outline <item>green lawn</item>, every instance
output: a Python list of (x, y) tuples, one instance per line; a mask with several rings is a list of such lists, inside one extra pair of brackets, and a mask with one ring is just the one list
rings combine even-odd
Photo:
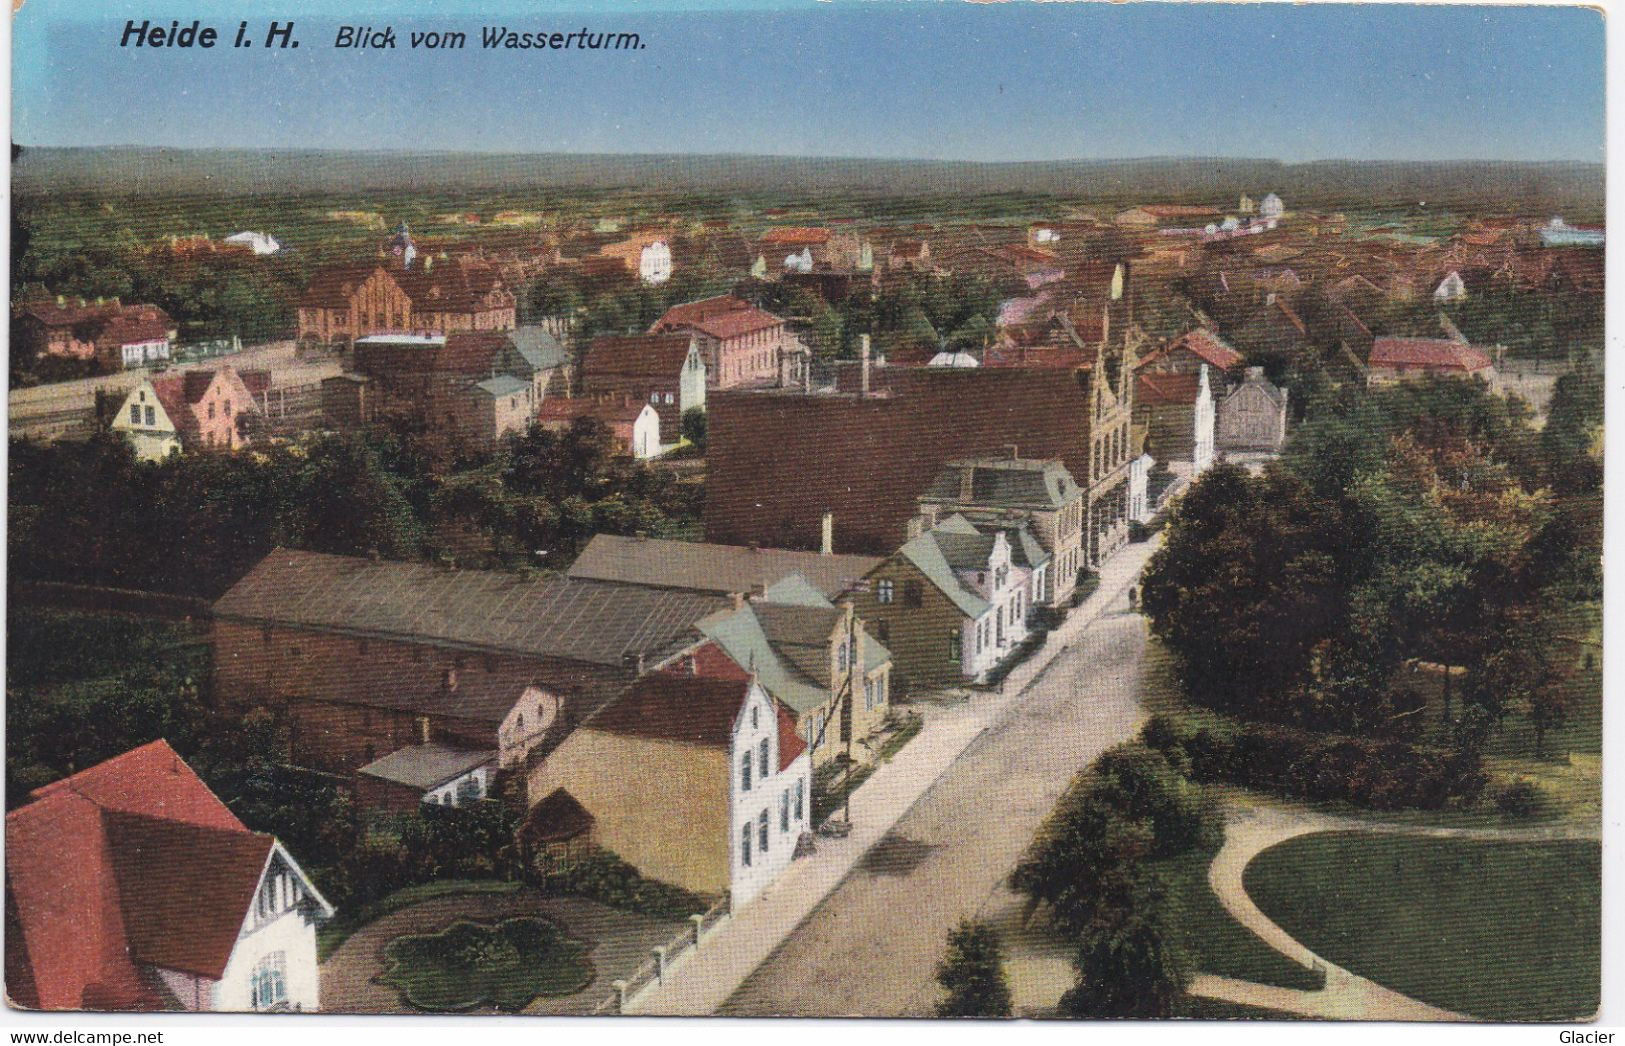
[(1317, 990), (1323, 987), (1324, 979), (1277, 952), (1240, 924), (1223, 907), (1206, 878), (1214, 855), (1210, 852), (1194, 852), (1158, 861), (1153, 865), (1168, 885), (1170, 903), (1177, 913), (1172, 921), (1183, 937), (1199, 971), (1227, 977), (1293, 989)]
[(1261, 854), (1245, 871), (1245, 887), (1259, 907), (1309, 948), (1364, 977), (1429, 1003), (1486, 1020), (1549, 1021), (1583, 1019), (1595, 1013), (1600, 1003), (1600, 847), (1592, 842), (1503, 843), (1397, 837), (1355, 833), (1321, 833), (1291, 840)]
[(406, 1002), (422, 1011), (453, 1012), (488, 1005), (515, 1013), (539, 995), (561, 996), (576, 993), (592, 981), (592, 968), (586, 959), (587, 943), (571, 937), (557, 924), (541, 917), (518, 917), (492, 925), (464, 920), (456, 922), (436, 934), (406, 935), (391, 941), (384, 950), (385, 968), (378, 981), (399, 988)]
[(319, 960), (325, 960), (359, 928), (388, 914), (436, 897), (465, 894), (507, 894), (518, 890), (522, 884), (516, 881), (451, 879), (409, 886), (354, 910), (341, 910), (337, 916), (318, 929), (317, 935)]

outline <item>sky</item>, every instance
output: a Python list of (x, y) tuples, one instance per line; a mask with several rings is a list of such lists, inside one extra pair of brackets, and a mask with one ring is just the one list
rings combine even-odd
[[(28, 0), (14, 23), (13, 137), (23, 145), (330, 148), (515, 152), (753, 154), (1005, 161), (1174, 156), (1422, 160), (1604, 160), (1604, 28), (1602, 15), (1587, 8), (1381, 5), (1008, 3), (972, 5), (950, 0), (691, 0), (666, 3), (518, 0)], [(481, 49), (478, 30), (488, 24), (530, 31), (638, 32), (644, 46), (638, 51), (511, 51)], [(125, 22), (177, 18), (217, 27), (223, 43), (210, 50), (120, 48)], [(240, 18), (260, 37), (271, 18), (294, 21), (299, 49), (231, 48)], [(394, 26), (398, 49), (359, 51), (332, 47), (339, 24)], [(462, 29), (471, 37), (463, 51), (421, 51), (406, 47), (411, 29)]]

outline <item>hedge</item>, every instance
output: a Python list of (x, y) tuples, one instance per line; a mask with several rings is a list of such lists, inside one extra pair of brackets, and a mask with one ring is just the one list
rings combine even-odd
[(1470, 753), (1393, 741), (1321, 734), (1284, 726), (1223, 720), (1200, 726), (1159, 714), (1148, 721), (1141, 734), (1142, 740), (1201, 781), (1219, 781), (1311, 801), (1339, 801), (1376, 810), (1420, 809), (1435, 810), (1450, 805), (1468, 805), (1478, 799), (1488, 781), (1477, 758)]

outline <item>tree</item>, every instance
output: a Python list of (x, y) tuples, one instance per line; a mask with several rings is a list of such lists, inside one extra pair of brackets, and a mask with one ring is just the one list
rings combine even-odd
[(682, 436), (703, 452), (706, 446), (708, 431), (708, 416), (703, 407), (693, 407), (684, 412), (681, 419), (681, 428)]
[(938, 1004), (935, 1014), (940, 1017), (1007, 1017), (1011, 1015), (1011, 995), (1004, 967), (1004, 955), (998, 935), (989, 925), (978, 921), (964, 920), (948, 934), (947, 953), (936, 968), (936, 980), (947, 992), (947, 998)]
[(1060, 1000), (1059, 1009), (1064, 1016), (1084, 1018), (1164, 1018), (1173, 1015), (1175, 1005), (1190, 983), (1193, 966), (1176, 933), (1171, 932), (1168, 904), (1160, 882), (1136, 866), (1125, 869), (1114, 891), (1128, 903), (1103, 905), (1097, 916), (1081, 932), (1074, 960), (1077, 982)]

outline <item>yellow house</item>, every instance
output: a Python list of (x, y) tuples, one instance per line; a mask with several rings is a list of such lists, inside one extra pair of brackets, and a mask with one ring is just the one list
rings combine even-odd
[(159, 461), (181, 451), (181, 441), (175, 421), (169, 415), (150, 381), (143, 381), (129, 392), (111, 421), (110, 428), (125, 437), (131, 444), (139, 461)]
[(735, 909), (757, 895), (792, 861), (798, 840), (810, 827), (810, 760), (789, 711), (771, 698), (756, 680), (658, 672), (642, 677), (582, 724), (529, 774), (528, 795), (541, 798), (521, 831), (539, 838), (559, 839), (566, 834), (530, 820), (570, 812), (569, 835), (588, 834), (592, 844), (614, 852), (648, 877), (712, 897), (727, 892)]

